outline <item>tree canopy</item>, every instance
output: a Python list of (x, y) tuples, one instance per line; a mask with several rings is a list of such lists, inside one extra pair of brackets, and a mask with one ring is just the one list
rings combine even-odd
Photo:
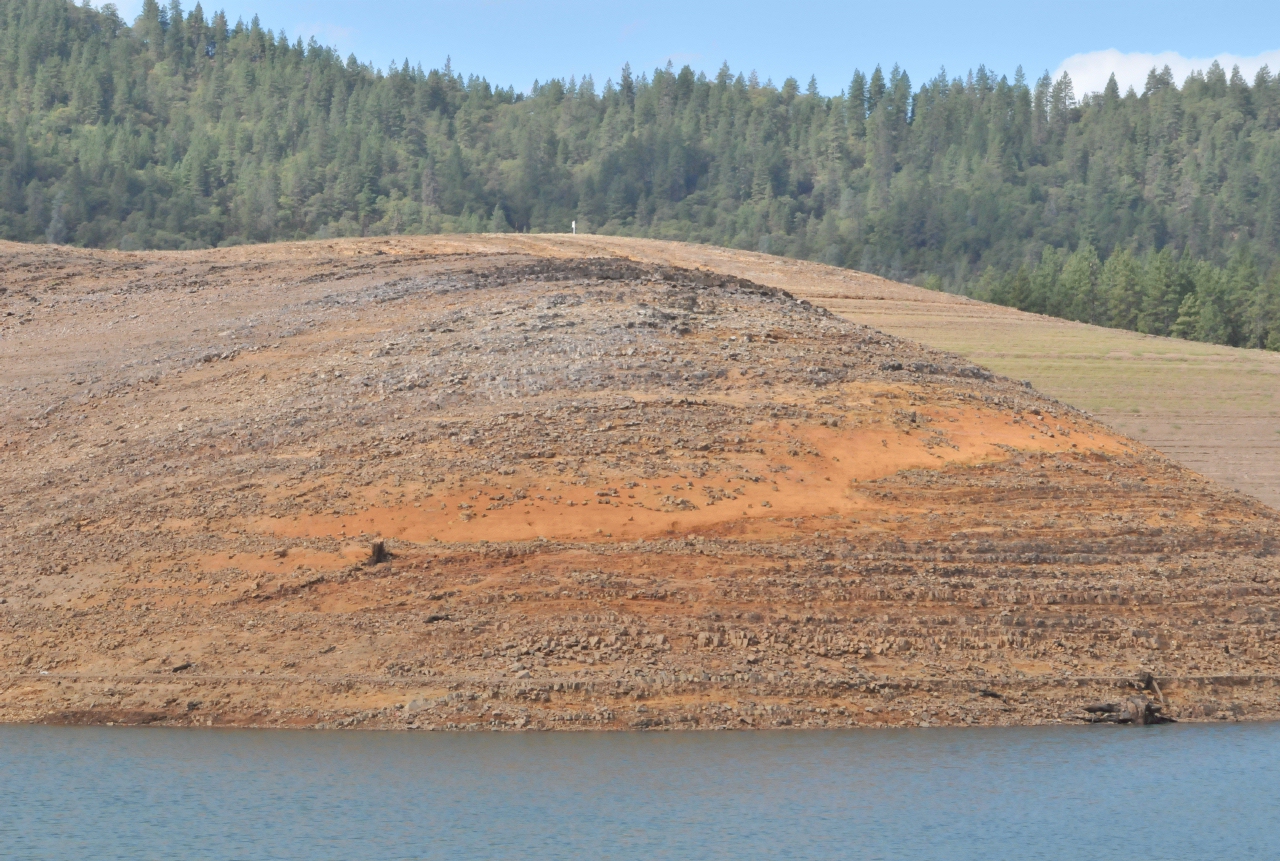
[(686, 240), (813, 259), (1078, 320), (1242, 346), (1280, 348), (1280, 79), (1264, 68), (1252, 81), (1214, 65), (1178, 84), (1168, 70), (1152, 70), (1142, 91), (1121, 93), (1113, 78), (1102, 93), (1076, 96), (1069, 78), (1001, 76), (983, 68), (956, 78), (943, 72), (915, 87), (904, 69), (856, 71), (840, 96), (821, 96), (816, 81), (772, 83), (722, 67), (714, 78), (670, 66), (637, 75), (628, 67), (601, 88), (590, 78), (539, 82), (523, 93), (443, 68), (427, 71), (406, 61), (383, 70), (261, 26), (149, 0), (131, 26), (109, 5), (98, 9), (61, 0), (0, 0), (0, 238), (128, 249), (200, 247), (314, 237), (467, 231), (565, 231), (576, 218), (579, 230)]

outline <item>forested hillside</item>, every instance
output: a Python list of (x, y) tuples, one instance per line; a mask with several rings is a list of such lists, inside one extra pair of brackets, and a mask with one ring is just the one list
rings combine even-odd
[(1069, 79), (1002, 77), (982, 69), (954, 79), (942, 73), (915, 87), (904, 70), (855, 72), (840, 96), (827, 97), (790, 79), (777, 86), (723, 68), (715, 78), (671, 68), (635, 75), (625, 67), (616, 82), (550, 80), (524, 94), (444, 69), (427, 72), (407, 62), (382, 71), (259, 26), (148, 0), (140, 19), (128, 25), (110, 5), (98, 10), (61, 0), (0, 0), (0, 238), (123, 248), (177, 248), (341, 235), (488, 230), (566, 231), (575, 218), (579, 230), (681, 239), (816, 259), (1034, 310), (1109, 325), (1244, 346), (1280, 348), (1280, 79), (1263, 69), (1252, 82), (1215, 66), (1182, 82), (1154, 70), (1142, 92), (1075, 95)]

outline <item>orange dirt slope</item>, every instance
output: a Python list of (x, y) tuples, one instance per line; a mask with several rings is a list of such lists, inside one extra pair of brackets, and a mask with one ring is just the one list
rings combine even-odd
[(1068, 406), (956, 356), (893, 337), (753, 280), (651, 260), (626, 260), (583, 241), (548, 237), (452, 237), (321, 242), (200, 252), (130, 254), (7, 245), (0, 372), (0, 719), (72, 722), (469, 728), (733, 727), (1032, 723), (1096, 718), (1082, 706), (1144, 697), (1180, 721), (1275, 715), (1277, 514), (1251, 498), (1214, 484)]

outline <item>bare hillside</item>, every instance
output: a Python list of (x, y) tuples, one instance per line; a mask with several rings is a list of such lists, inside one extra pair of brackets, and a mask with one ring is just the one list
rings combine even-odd
[[(1088, 411), (1112, 427), (1159, 450), (1192, 469), (1280, 509), (1280, 353), (1232, 348), (1081, 324), (935, 292), (862, 273), (761, 254), (685, 244), (620, 238), (578, 237), (568, 240), (589, 253), (619, 254), (638, 260), (712, 269), (782, 288), (860, 323), (959, 354), (1014, 379), (1030, 380), (1038, 390)], [(539, 237), (512, 237), (540, 248)], [(559, 250), (565, 244), (558, 237), (549, 244)]]
[(496, 728), (744, 727), (967, 723), (1276, 716), (1278, 515), (1010, 377), (837, 315), (757, 278), (698, 268), (682, 246), (661, 262), (578, 238), (466, 237), (309, 243), (174, 254), (120, 254), (6, 245), (0, 363), (0, 719), (69, 722)]

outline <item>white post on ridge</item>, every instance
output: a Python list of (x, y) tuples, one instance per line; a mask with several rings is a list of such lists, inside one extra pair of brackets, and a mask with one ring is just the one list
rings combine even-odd
[(576, 220), (572, 220), (574, 221), (571, 221), (571, 226), (572, 234), (576, 236)]

